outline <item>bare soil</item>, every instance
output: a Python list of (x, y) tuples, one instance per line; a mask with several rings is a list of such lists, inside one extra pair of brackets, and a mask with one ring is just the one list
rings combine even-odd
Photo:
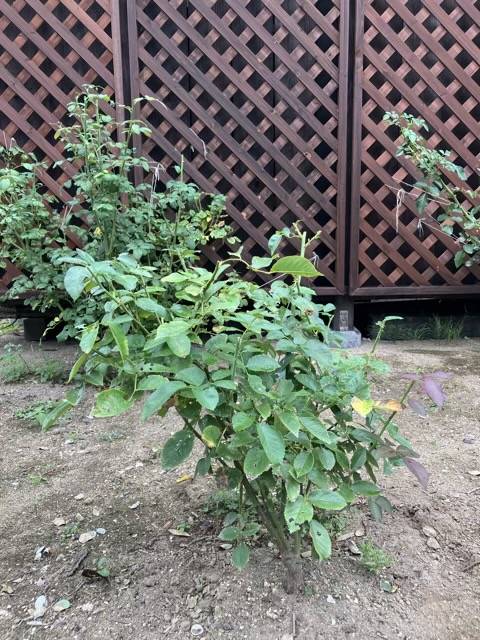
[[(427, 491), (423, 489), (405, 469), (381, 481), (396, 510), (381, 523), (372, 521), (364, 504), (355, 508), (340, 534), (354, 536), (336, 544), (332, 559), (321, 564), (305, 559), (306, 585), (303, 596), (287, 596), (282, 587), (283, 568), (273, 548), (263, 544), (253, 550), (250, 566), (240, 573), (231, 566), (229, 555), (216, 537), (221, 523), (215, 512), (204, 507), (213, 488), (209, 480), (177, 482), (192, 471), (192, 463), (172, 472), (163, 472), (156, 455), (163, 442), (177, 427), (178, 417), (172, 412), (164, 419), (141, 423), (136, 411), (121, 419), (91, 420), (91, 395), (62, 425), (43, 435), (14, 416), (16, 412), (37, 400), (60, 398), (66, 389), (61, 385), (41, 384), (31, 381), (1, 386), (0, 395), (0, 639), (123, 640), (189, 639), (200, 624), (203, 638), (214, 640), (346, 640), (375, 638), (413, 640), (480, 640), (480, 477), (471, 472), (480, 471), (480, 341), (466, 340), (454, 343), (414, 342), (382, 345), (378, 353), (398, 372), (417, 369), (452, 371), (446, 408), (422, 419), (406, 411), (400, 421), (432, 474)], [(392, 556), (394, 562), (378, 576), (368, 573), (351, 550), (367, 536)], [(73, 348), (47, 344), (40, 348), (25, 344), (25, 352), (31, 360), (54, 357), (70, 364), (74, 357)], [(82, 574), (104, 556), (112, 568), (109, 580)], [(36, 598), (45, 595), (48, 607), (43, 617), (33, 620), (32, 612)], [(385, 397), (399, 396), (400, 384), (395, 377), (383, 382)], [(438, 549), (428, 545), (423, 527), (435, 528)], [(71, 602), (71, 608), (57, 613), (52, 606), (64, 597)], [(79, 534), (101, 529), (94, 539), (81, 544)], [(169, 530), (188, 528), (189, 537), (173, 536)], [(394, 593), (384, 591), (385, 579), (393, 586)]]

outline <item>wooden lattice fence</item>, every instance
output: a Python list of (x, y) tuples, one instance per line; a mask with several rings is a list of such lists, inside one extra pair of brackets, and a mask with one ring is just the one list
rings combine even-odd
[(321, 238), (313, 249), (324, 277), (317, 282), (319, 291), (340, 292), (344, 290), (344, 228), (346, 197), (345, 157), (346, 153), (347, 61), (346, 50), (348, 3), (341, 0), (309, 2), (266, 0), (209, 1), (205, 0), (140, 0), (130, 5), (131, 32), (139, 36), (130, 38), (136, 45), (132, 62), (132, 88), (134, 95), (153, 95), (158, 101), (144, 103), (141, 114), (155, 132), (143, 145), (143, 152), (167, 169), (184, 155), (188, 174), (202, 189), (218, 191), (228, 197), (228, 211), (244, 244), (246, 256), (265, 253), (269, 235), (301, 219), (311, 234), (322, 231)]
[[(413, 197), (407, 197), (397, 210), (397, 188), (408, 190), (416, 173), (407, 161), (395, 158), (395, 131), (390, 131), (382, 120), (384, 113), (390, 111), (414, 113), (426, 120), (431, 129), (430, 145), (453, 150), (452, 158), (470, 170), (472, 188), (478, 186), (478, 170), (480, 163), (480, 2), (467, 0), (357, 0), (356, 65), (354, 106), (352, 220), (350, 267), (350, 292), (354, 295), (403, 295), (465, 293), (479, 292), (480, 268), (456, 268), (452, 261), (457, 245), (434, 224), (419, 229)], [(435, 204), (430, 204), (426, 213), (435, 213)]]
[[(480, 270), (453, 267), (454, 242), (433, 225), (420, 234), (413, 201), (410, 197), (397, 209), (396, 188), (412, 181), (414, 173), (408, 163), (395, 158), (395, 135), (382, 121), (383, 112), (408, 110), (425, 118), (432, 128), (431, 144), (452, 147), (455, 156), (473, 172), (478, 168), (480, 104), (480, 0), (0, 0), (0, 128), (5, 142), (11, 138), (49, 165), (63, 158), (63, 150), (54, 137), (54, 122), (66, 122), (66, 105), (84, 84), (102, 85), (121, 102), (146, 94), (157, 100), (141, 104), (139, 113), (152, 128), (153, 136), (135, 143), (161, 169), (160, 176), (166, 182), (183, 154), (187, 175), (205, 190), (226, 194), (229, 213), (249, 256), (264, 254), (271, 233), (300, 219), (311, 233), (322, 232), (314, 251), (324, 276), (315, 283), (320, 294), (357, 296), (470, 294), (480, 291)], [(75, 169), (67, 163), (40, 175), (45, 184), (62, 202), (70, 198), (64, 185)], [(206, 250), (212, 261), (225, 251), (219, 247)], [(12, 276), (12, 270), (3, 277), (3, 284)]]

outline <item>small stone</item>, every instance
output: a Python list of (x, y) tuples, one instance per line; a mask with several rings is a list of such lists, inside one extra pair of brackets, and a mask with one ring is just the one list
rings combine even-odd
[(80, 493), (78, 494), (73, 498), (78, 501), (85, 499), (83, 498), (85, 498), (85, 494), (84, 493)]
[(105, 535), (106, 533), (106, 529), (100, 527), (96, 529), (96, 533), (100, 535)]
[(468, 471), (469, 475), (470, 475), (475, 477), (480, 476), (480, 470), (470, 470)]
[(424, 526), (422, 529), (422, 531), (427, 537), (436, 538), (438, 534), (434, 528), (430, 526)]
[(94, 604), (90, 602), (89, 602), (82, 605), (81, 605), (80, 609), (85, 612), (87, 613), (91, 613), (94, 609)]
[(361, 537), (365, 536), (365, 531), (364, 527), (359, 527), (361, 528), (356, 529), (354, 533), (355, 537)]
[(54, 519), (53, 524), (58, 527), (64, 526), (66, 523), (65, 519), (64, 519), (60, 517)]
[(427, 538), (427, 546), (435, 550), (437, 550), (441, 548), (439, 542), (434, 537), (431, 537)]
[(353, 532), (349, 532), (339, 536), (336, 538), (337, 542), (343, 542), (348, 540), (354, 537), (355, 533)]
[(326, 599), (329, 604), (335, 604), (336, 602), (334, 598), (329, 594)]
[(190, 630), (191, 631), (191, 635), (195, 637), (198, 637), (204, 634), (204, 629), (202, 625), (198, 624), (193, 624)]
[(92, 511), (92, 515), (95, 517), (99, 517), (100, 515), (100, 511), (97, 509), (93, 509)]
[(95, 530), (93, 530), (81, 534), (79, 537), (79, 543), (84, 544), (91, 540), (95, 538), (97, 534)]
[(349, 551), (354, 555), (361, 555), (361, 552), (354, 540), (350, 540), (348, 546)]
[(140, 504), (140, 502), (138, 501), (136, 502), (131, 505), (129, 505), (129, 509), (134, 510), (138, 508)]
[(475, 436), (471, 434), (466, 434), (463, 439), (463, 442), (466, 444), (475, 444)]

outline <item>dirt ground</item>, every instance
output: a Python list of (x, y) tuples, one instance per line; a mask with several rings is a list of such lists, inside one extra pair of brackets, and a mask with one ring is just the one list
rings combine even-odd
[[(176, 640), (200, 637), (215, 640), (362, 640), (379, 638), (389, 640), (480, 640), (480, 476), (480, 388), (480, 341), (465, 340), (454, 343), (414, 342), (381, 345), (379, 352), (397, 371), (440, 370), (451, 371), (446, 408), (423, 419), (406, 411), (400, 421), (432, 475), (427, 491), (404, 469), (381, 481), (396, 510), (378, 525), (360, 504), (344, 524), (341, 535), (354, 537), (336, 543), (332, 559), (321, 564), (305, 559), (307, 582), (304, 596), (287, 596), (281, 586), (283, 569), (273, 549), (263, 545), (253, 550), (250, 566), (240, 573), (231, 566), (229, 555), (217, 538), (219, 523), (216, 507), (205, 508), (209, 481), (177, 482), (180, 476), (191, 471), (191, 464), (169, 473), (162, 470), (156, 455), (163, 441), (177, 428), (176, 414), (142, 424), (136, 412), (123, 419), (91, 420), (89, 398), (60, 426), (43, 435), (14, 415), (34, 401), (61, 398), (63, 386), (28, 381), (1, 386), (0, 398), (0, 640), (39, 638), (69, 640)], [(392, 566), (376, 577), (365, 570), (352, 550), (367, 536), (394, 558)], [(73, 348), (49, 343), (40, 348), (24, 345), (28, 358), (61, 358), (67, 366), (74, 358)], [(111, 578), (91, 577), (98, 560), (104, 557), (110, 568)], [(33, 620), (34, 602), (40, 595), (48, 599), (45, 615)], [(393, 377), (384, 384), (385, 397), (399, 395), (399, 382)], [(55, 612), (54, 604), (68, 598), (71, 608)], [(435, 528), (435, 543), (428, 542), (423, 527)], [(82, 544), (79, 535), (99, 529), (94, 538)], [(169, 530), (186, 528), (190, 537), (173, 536)], [(394, 593), (383, 591), (386, 579), (393, 587)]]

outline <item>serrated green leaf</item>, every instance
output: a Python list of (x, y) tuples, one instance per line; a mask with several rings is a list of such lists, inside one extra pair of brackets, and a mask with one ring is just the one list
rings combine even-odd
[(190, 455), (193, 449), (194, 439), (194, 433), (188, 429), (184, 429), (174, 434), (165, 444), (162, 451), (162, 464), (165, 469), (172, 469), (178, 466), (186, 460)]
[(300, 416), (299, 418), (301, 423), (307, 431), (323, 444), (332, 444), (335, 442), (335, 438), (329, 433), (324, 425), (315, 418), (307, 416)]
[(129, 352), (129, 348), (128, 341), (123, 329), (120, 325), (112, 323), (108, 325), (119, 351), (123, 363), (128, 358)]
[(81, 338), (79, 345), (81, 350), (86, 354), (89, 354), (92, 350), (95, 343), (97, 339), (99, 328), (99, 322), (94, 323), (89, 325), (83, 330)]
[(186, 358), (190, 354), (191, 348), (191, 341), (187, 335), (177, 335), (166, 338), (166, 342), (171, 351), (177, 356), (181, 358)]
[(250, 556), (250, 551), (248, 546), (244, 543), (240, 543), (234, 550), (232, 554), (232, 561), (235, 567), (241, 570), (248, 564)]
[(176, 378), (194, 386), (200, 386), (205, 381), (206, 377), (205, 372), (199, 367), (195, 365), (178, 371), (175, 375)]
[(227, 526), (220, 531), (219, 538), (226, 542), (231, 542), (236, 540), (240, 537), (241, 531), (238, 527), (234, 526)]
[(160, 316), (162, 318), (166, 316), (166, 309), (162, 305), (158, 303), (154, 300), (150, 298), (139, 298), (135, 300), (135, 305), (142, 310), (153, 313)]
[(319, 461), (323, 468), (327, 470), (331, 470), (335, 467), (336, 459), (334, 453), (328, 449), (322, 447), (316, 450), (316, 454)]
[(347, 505), (347, 503), (343, 496), (337, 492), (333, 491), (323, 491), (320, 490), (311, 492), (307, 497), (314, 507), (326, 510), (339, 510), (344, 509)]
[(293, 502), (287, 502), (284, 511), (284, 516), (289, 532), (292, 533), (299, 530), (302, 523), (311, 521), (313, 517), (313, 507), (304, 496), (300, 496)]
[(142, 411), (142, 419), (146, 420), (158, 412), (171, 397), (179, 390), (185, 388), (185, 383), (178, 381), (168, 381), (163, 384), (147, 398)]
[(212, 411), (217, 407), (219, 400), (219, 395), (217, 389), (212, 386), (207, 387), (197, 388), (192, 388), (193, 395), (197, 401), (202, 406), (206, 409)]
[(255, 447), (248, 451), (244, 461), (244, 471), (246, 475), (253, 479), (264, 473), (271, 465), (266, 455), (262, 449)]
[(251, 371), (262, 372), (272, 372), (279, 368), (279, 364), (273, 357), (266, 355), (260, 354), (251, 357), (248, 361), (246, 365), (247, 369)]
[(308, 474), (312, 470), (314, 463), (314, 457), (312, 452), (308, 451), (300, 451), (295, 458), (293, 464), (297, 477), (301, 477)]
[(367, 450), (360, 446), (354, 453), (351, 460), (351, 470), (356, 471), (365, 465), (367, 458)]
[(301, 423), (296, 413), (289, 411), (283, 411), (276, 413), (276, 416), (284, 427), (296, 437), (298, 436), (301, 427)]
[(257, 424), (257, 431), (260, 441), (269, 461), (274, 465), (279, 464), (283, 461), (285, 454), (285, 444), (282, 435), (273, 426), (266, 423)]
[(321, 275), (314, 266), (307, 258), (300, 256), (288, 256), (281, 258), (273, 264), (270, 270), (271, 273), (281, 273), (297, 277), (311, 277), (315, 278)]
[(322, 560), (328, 559), (330, 557), (332, 548), (330, 536), (327, 530), (321, 523), (316, 520), (312, 520), (310, 524), (310, 535), (312, 539), (313, 545), (318, 556)]
[(253, 425), (256, 420), (256, 415), (248, 414), (244, 412), (238, 412), (234, 414), (232, 420), (232, 425), (235, 432), (240, 432), (247, 429)]
[(378, 495), (380, 494), (380, 490), (378, 488), (374, 483), (367, 481), (358, 481), (352, 484), (351, 487), (352, 491), (357, 495), (368, 497)]
[(119, 389), (108, 389), (110, 390), (101, 391), (96, 397), (95, 406), (93, 412), (93, 416), (99, 418), (116, 417), (128, 411), (134, 405), (134, 400), (130, 399)]
[(90, 277), (90, 273), (85, 267), (77, 266), (72, 266), (67, 271), (64, 278), (64, 283), (65, 289), (72, 299), (75, 301), (79, 298), (82, 293), (86, 283)]

